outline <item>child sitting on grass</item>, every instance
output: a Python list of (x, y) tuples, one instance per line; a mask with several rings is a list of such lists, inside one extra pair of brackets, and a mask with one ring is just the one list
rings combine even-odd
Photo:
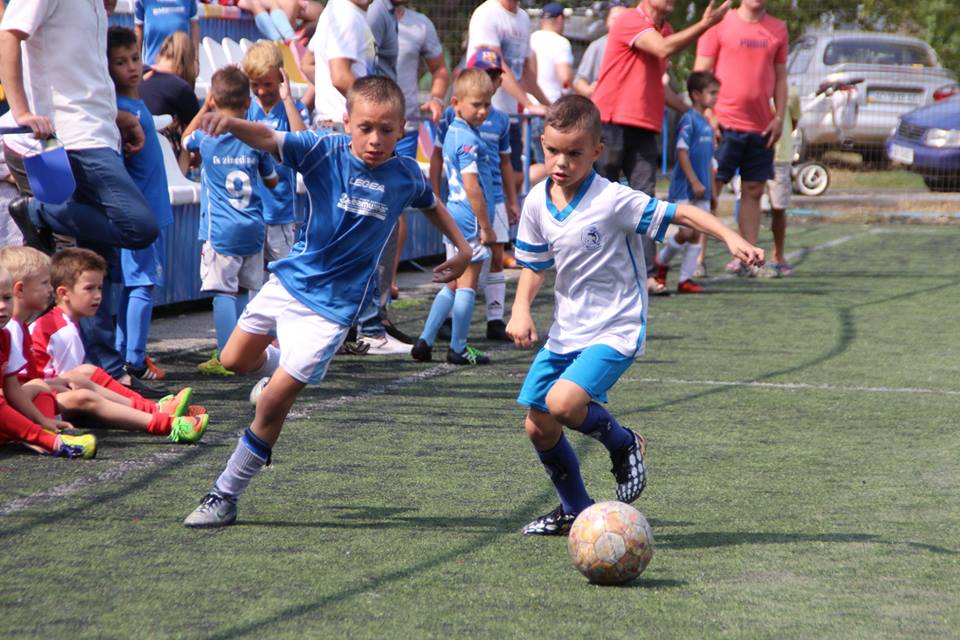
[[(8, 247), (0, 251), (0, 262), (13, 273), (14, 321), (9, 324), (13, 345), (23, 353), (32, 353), (33, 363), (27, 356), (22, 379), (28, 381), (45, 377), (44, 385), (56, 391), (56, 405), (69, 417), (93, 417), (105, 427), (141, 431), (168, 437), (171, 441), (192, 443), (200, 440), (208, 424), (208, 416), (202, 407), (188, 405), (193, 391), (186, 388), (155, 403), (127, 389), (99, 368), (84, 363), (85, 349), (76, 324), (80, 318), (94, 315), (101, 301), (103, 277), (107, 266), (99, 255), (87, 249), (66, 249), (56, 254), (50, 262), (41, 252), (27, 248)], [(27, 319), (46, 308), (53, 287), (58, 304), (33, 323), (28, 334), (24, 329)]]
[(218, 350), (211, 359), (197, 366), (201, 374), (228, 376), (234, 374), (222, 365), (219, 356), (247, 303), (249, 290), (260, 290), (264, 271), (263, 254), (265, 227), (262, 214), (262, 202), (256, 185), (261, 181), (272, 190), (279, 182), (274, 163), (268, 154), (250, 147), (230, 133), (210, 136), (198, 126), (211, 108), (228, 117), (245, 119), (250, 102), (250, 83), (238, 66), (232, 65), (217, 70), (212, 76), (210, 94), (204, 106), (184, 133), (183, 145), (188, 151), (199, 154), (202, 159), (201, 183), (202, 203), (199, 238), (203, 243), (200, 271), (201, 291), (213, 293), (213, 311)]

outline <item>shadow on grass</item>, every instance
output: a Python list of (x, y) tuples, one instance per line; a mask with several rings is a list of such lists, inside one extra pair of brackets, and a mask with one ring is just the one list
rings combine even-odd
[(588, 586), (607, 589), (667, 589), (683, 587), (687, 585), (687, 581), (671, 579), (647, 579), (641, 576), (629, 583), (620, 585), (610, 585), (604, 586), (598, 585), (594, 585), (588, 582), (585, 584)]
[(655, 535), (655, 547), (670, 549), (699, 549), (746, 545), (788, 544), (803, 543), (861, 543), (891, 545), (904, 545), (938, 554), (960, 555), (960, 551), (939, 546), (907, 541), (887, 540), (876, 534), (856, 533), (828, 533), (816, 534), (773, 532), (696, 532), (692, 533)]

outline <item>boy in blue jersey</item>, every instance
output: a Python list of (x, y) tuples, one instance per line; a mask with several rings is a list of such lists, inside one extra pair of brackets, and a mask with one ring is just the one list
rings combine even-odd
[(207, 103), (184, 133), (183, 148), (202, 156), (200, 238), (203, 242), (200, 272), (202, 282), (200, 291), (213, 292), (213, 310), (218, 349), (211, 359), (197, 366), (200, 373), (214, 375), (232, 375), (231, 371), (223, 366), (219, 357), (241, 314), (247, 303), (249, 290), (258, 290), (263, 282), (263, 252), (265, 229), (262, 214), (262, 203), (256, 185), (261, 181), (271, 190), (279, 181), (274, 162), (267, 153), (250, 147), (232, 134), (210, 135), (198, 128), (204, 115), (213, 107), (225, 117), (245, 118), (250, 102), (250, 87), (248, 79), (238, 67), (231, 65), (220, 69), (212, 75), (210, 94)]
[[(472, 249), (436, 197), (414, 159), (395, 156), (394, 149), (404, 130), (404, 96), (398, 85), (385, 77), (371, 76), (358, 79), (347, 94), (347, 114), (343, 120), (348, 135), (322, 135), (312, 131), (285, 133), (219, 113), (206, 116), (203, 129), (214, 135), (230, 133), (251, 146), (278, 156), (283, 163), (302, 174), (312, 205), (291, 255), (271, 265), (272, 276), (246, 309), (222, 355), (224, 364), (233, 370), (261, 375), (273, 371), (256, 404), (256, 415), (211, 491), (185, 521), (187, 527), (221, 527), (236, 521), (236, 501), (256, 474), (269, 460), (285, 419), (298, 394), (308, 384), (321, 382), (336, 350), (353, 325), (369, 291), (383, 248), (405, 207), (418, 208), (457, 247), (457, 253), (434, 269), (434, 281), (447, 282), (460, 277), (470, 260)], [(280, 346), (279, 353), (268, 349), (275, 330)]]
[[(713, 158), (714, 146), (714, 131), (704, 115), (705, 111), (714, 107), (717, 100), (720, 84), (711, 72), (692, 72), (687, 82), (688, 93), (693, 106), (679, 120), (676, 148), (677, 159), (671, 179), (668, 200), (676, 203), (691, 204), (705, 210), (713, 210), (711, 205), (714, 180)], [(657, 258), (655, 278), (661, 284), (665, 286), (671, 260), (678, 253), (683, 253), (678, 286), (678, 294), (695, 294), (704, 292), (703, 287), (692, 279), (702, 250), (700, 234), (693, 229), (681, 228), (677, 233), (667, 239)]]
[(121, 266), (123, 291), (117, 316), (116, 349), (124, 357), (126, 373), (142, 380), (157, 379), (156, 369), (147, 365), (146, 347), (152, 315), (154, 286), (163, 285), (164, 229), (174, 222), (163, 159), (152, 115), (138, 94), (142, 73), (142, 63), (136, 35), (132, 30), (121, 27), (112, 27), (108, 30), (107, 43), (108, 68), (115, 85), (118, 109), (129, 112), (137, 117), (144, 132), (144, 144), (141, 151), (125, 156), (124, 160), (127, 170), (142, 193), (154, 214), (160, 233), (157, 239), (147, 248), (138, 250), (121, 249)]
[[(486, 120), (478, 127), (481, 139), (487, 152), (480, 167), (481, 172), (485, 173), (493, 191), (492, 211), (488, 201), (488, 210), (497, 242), (491, 246), (491, 253), (484, 291), (486, 305), (487, 339), (511, 341), (505, 330), (504, 315), (506, 286), (503, 270), (505, 244), (510, 241), (509, 232), (511, 224), (515, 224), (519, 218), (519, 207), (511, 162), (510, 121), (507, 114), (491, 106)], [(443, 155), (442, 148), (446, 132), (456, 115), (453, 107), (447, 107), (438, 125), (434, 148), (431, 158), (430, 175), (435, 192), (441, 193), (441, 182), (443, 170)], [(484, 70), (491, 79), (495, 93), (502, 83), (503, 66), (502, 57), (499, 51), (481, 46), (467, 62), (467, 68)]]
[(524, 427), (562, 502), (557, 508), (524, 526), (524, 535), (566, 535), (577, 514), (593, 502), (585, 488), (575, 452), (563, 433), (566, 426), (600, 441), (610, 453), (618, 500), (629, 503), (637, 499), (646, 485), (645, 439), (623, 426), (602, 405), (615, 382), (643, 352), (646, 332), (647, 290), (641, 234), (661, 240), (670, 222), (689, 226), (723, 240), (732, 254), (746, 263), (763, 264), (763, 253), (708, 213), (690, 205), (669, 204), (599, 176), (592, 168), (602, 152), (600, 111), (588, 98), (573, 95), (563, 97), (548, 108), (542, 140), (549, 179), (536, 185), (527, 196), (515, 245), (517, 258), (523, 266), (507, 330), (519, 348), (530, 348), (539, 340), (531, 314), (531, 304), (545, 280), (545, 270), (555, 268), (555, 315), (547, 341), (532, 363), (517, 400), (529, 408)]
[(197, 0), (136, 0), (134, 6), (134, 21), (137, 40), (142, 46), (144, 51), (144, 61), (149, 65), (155, 64), (158, 53), (167, 37), (178, 31), (183, 31), (189, 35), (199, 56), (200, 36), (198, 5)]
[[(254, 98), (251, 102), (246, 115), (247, 120), (262, 123), (278, 131), (305, 131), (310, 118), (307, 108), (290, 94), (286, 75), (283, 70), (283, 58), (277, 46), (272, 42), (260, 41), (251, 46), (244, 55), (242, 67), (249, 80)], [(279, 182), (273, 189), (268, 189), (260, 182), (255, 187), (263, 203), (262, 215), (266, 226), (264, 250), (265, 264), (286, 257), (293, 245), (295, 232), (295, 210), (296, 174), (289, 167), (277, 166)]]
[[(486, 73), (478, 69), (468, 69), (463, 71), (454, 83), (454, 94), (451, 100), (456, 116), (446, 133), (443, 145), (443, 162), (448, 184), (447, 209), (472, 247), (471, 264), (457, 282), (442, 288), (435, 298), (421, 334), (411, 350), (411, 355), (416, 361), (429, 362), (432, 358), (432, 345), (441, 326), (452, 310), (453, 320), (450, 344), (446, 356), (447, 363), (461, 365), (489, 364), (490, 360), (485, 354), (466, 344), (475, 301), (475, 290), (483, 264), (490, 254), (488, 246), (495, 243), (496, 238), (491, 225), (493, 196), (489, 172), (481, 168), (490, 164), (478, 127), (487, 119), (493, 94), (493, 85)], [(447, 256), (456, 249), (447, 242)]]

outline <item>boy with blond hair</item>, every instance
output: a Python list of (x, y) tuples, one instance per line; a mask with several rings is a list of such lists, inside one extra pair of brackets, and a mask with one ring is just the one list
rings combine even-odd
[[(277, 131), (289, 132), (305, 131), (310, 118), (308, 108), (290, 94), (288, 77), (283, 69), (283, 57), (277, 46), (273, 42), (259, 41), (251, 46), (244, 55), (242, 67), (249, 80), (253, 99), (247, 111), (246, 119), (252, 122), (259, 122)], [(293, 245), (295, 237), (295, 209), (296, 173), (280, 164), (277, 168), (278, 184), (270, 190), (261, 182), (257, 182), (254, 187), (263, 203), (262, 214), (265, 225), (264, 264), (286, 257)]]
[[(490, 256), (489, 246), (497, 241), (491, 222), (493, 212), (493, 189), (488, 172), (480, 168), (492, 164), (478, 129), (488, 116), (494, 91), (490, 77), (482, 69), (472, 68), (463, 71), (454, 83), (454, 93), (451, 102), (456, 114), (444, 137), (442, 155), (448, 186), (447, 208), (472, 250), (471, 264), (456, 282), (442, 288), (435, 297), (422, 332), (410, 353), (414, 360), (428, 363), (432, 358), (432, 346), (438, 331), (452, 309), (453, 319), (450, 344), (446, 357), (447, 363), (459, 365), (489, 364), (490, 358), (467, 344), (469, 330), (475, 302), (475, 291), (484, 261)], [(448, 259), (456, 248), (445, 242)]]
[(41, 453), (61, 457), (90, 459), (96, 456), (96, 439), (93, 435), (72, 436), (58, 433), (61, 428), (71, 428), (72, 424), (57, 419), (48, 411), (44, 411), (34, 398), (40, 394), (24, 392), (17, 378), (17, 373), (24, 365), (22, 354), (12, 347), (10, 335), (6, 328), (13, 315), (14, 301), (12, 276), (0, 266), (0, 374), (3, 378), (2, 387), (3, 392), (0, 396), (0, 445), (17, 442)]
[[(202, 407), (188, 405), (193, 391), (186, 388), (155, 403), (131, 391), (113, 379), (103, 370), (83, 362), (85, 350), (76, 325), (80, 319), (94, 315), (101, 301), (105, 262), (96, 253), (85, 249), (65, 249), (49, 260), (41, 252), (25, 247), (8, 247), (0, 250), (0, 264), (12, 273), (14, 304), (14, 321), (9, 324), (12, 348), (23, 355), (24, 363), (18, 373), (26, 388), (43, 383), (42, 390), (56, 390), (56, 407), (68, 417), (93, 416), (107, 427), (140, 431), (167, 437), (172, 441), (191, 443), (200, 440), (208, 424), (208, 416)], [(46, 308), (53, 292), (58, 304), (26, 328), (27, 319)]]
[(218, 350), (211, 359), (197, 366), (200, 373), (214, 375), (234, 375), (220, 361), (219, 356), (248, 301), (248, 291), (260, 289), (263, 282), (263, 255), (265, 228), (262, 212), (262, 203), (257, 186), (261, 182), (272, 190), (278, 183), (279, 178), (273, 161), (268, 154), (250, 147), (230, 133), (211, 135), (197, 127), (212, 108), (226, 117), (245, 119), (250, 103), (250, 82), (238, 66), (230, 65), (220, 69), (212, 75), (210, 94), (204, 106), (184, 133), (183, 148), (199, 154), (202, 160), (201, 182), (202, 196), (199, 238), (203, 243), (200, 271), (201, 291), (213, 293), (213, 311)]

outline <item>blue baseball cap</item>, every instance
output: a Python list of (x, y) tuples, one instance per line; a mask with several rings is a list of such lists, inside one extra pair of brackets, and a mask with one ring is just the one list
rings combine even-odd
[(555, 18), (563, 15), (564, 9), (560, 3), (552, 2), (547, 4), (543, 7), (541, 17), (544, 18)]
[(479, 47), (469, 59), (466, 64), (467, 68), (473, 68), (483, 70), (494, 70), (503, 71), (503, 62), (501, 54), (494, 49), (487, 47)]

